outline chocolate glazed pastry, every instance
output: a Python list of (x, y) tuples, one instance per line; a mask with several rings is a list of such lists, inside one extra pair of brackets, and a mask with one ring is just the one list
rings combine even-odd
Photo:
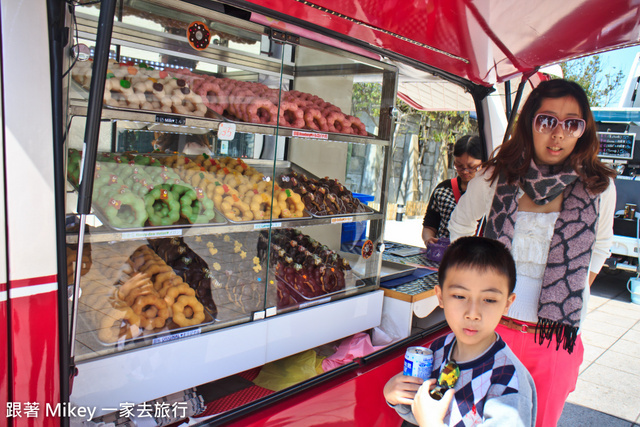
[[(351, 269), (348, 261), (317, 241), (295, 229), (272, 229), (269, 265), (275, 266), (276, 275), (299, 293), (308, 299), (345, 289), (345, 276), (344, 272)], [(281, 308), (295, 303), (294, 297), (283, 283), (278, 283), (278, 303)], [(264, 231), (258, 242), (258, 253), (263, 262), (266, 261), (268, 242), (267, 235)]]
[(211, 288), (211, 274), (205, 261), (186, 244), (182, 238), (164, 238), (152, 240), (150, 244), (158, 255), (170, 266), (174, 269), (175, 273), (182, 278), (184, 282), (188, 283), (196, 292), (197, 299), (207, 308), (214, 318), (217, 316), (217, 307), (213, 299)]

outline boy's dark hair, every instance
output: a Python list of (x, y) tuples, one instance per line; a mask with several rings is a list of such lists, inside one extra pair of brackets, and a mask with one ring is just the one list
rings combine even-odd
[(453, 242), (447, 249), (444, 254), (438, 270), (439, 278), (439, 284), (442, 288), (445, 280), (447, 271), (452, 268), (472, 268), (483, 272), (489, 270), (502, 274), (508, 278), (509, 294), (513, 293), (515, 287), (516, 277), (516, 269), (514, 260), (511, 254), (504, 244), (498, 241), (484, 237), (462, 237)]

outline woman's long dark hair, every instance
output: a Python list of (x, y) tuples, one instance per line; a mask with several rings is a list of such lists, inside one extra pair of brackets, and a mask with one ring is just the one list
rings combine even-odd
[(576, 171), (588, 190), (596, 194), (603, 192), (609, 184), (609, 179), (617, 174), (601, 162), (597, 155), (599, 151), (600, 142), (598, 137), (596, 124), (585, 92), (577, 83), (562, 79), (555, 79), (541, 82), (530, 94), (522, 109), (513, 134), (510, 139), (495, 150), (486, 165), (495, 167), (489, 179), (493, 182), (498, 176), (502, 175), (506, 177), (508, 183), (512, 184), (524, 176), (528, 169), (534, 153), (532, 124), (535, 115), (544, 99), (570, 96), (575, 99), (579, 106), (586, 124), (585, 132), (578, 140), (572, 152), (566, 161)]

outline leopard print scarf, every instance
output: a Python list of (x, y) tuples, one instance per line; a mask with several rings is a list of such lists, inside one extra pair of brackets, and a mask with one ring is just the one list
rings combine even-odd
[(564, 349), (571, 353), (576, 340), (583, 302), (583, 291), (587, 282), (588, 270), (595, 237), (600, 198), (588, 191), (573, 169), (537, 165), (532, 161), (529, 170), (519, 183), (508, 184), (503, 176), (499, 177), (486, 229), (485, 236), (501, 241), (510, 249), (514, 233), (518, 207), (518, 192), (520, 187), (538, 205), (545, 204), (564, 192), (564, 198), (559, 215), (554, 227), (554, 234), (551, 241), (546, 269), (544, 273), (538, 311), (538, 338), (541, 344), (546, 340), (550, 341), (555, 335), (558, 349), (561, 343)]

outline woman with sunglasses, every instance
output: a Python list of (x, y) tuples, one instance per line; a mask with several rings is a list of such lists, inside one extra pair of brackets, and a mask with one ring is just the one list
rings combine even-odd
[(589, 288), (608, 256), (613, 234), (613, 220), (616, 194), (612, 179), (616, 174), (598, 160), (599, 142), (596, 127), (586, 94), (578, 84), (560, 79), (543, 82), (531, 92), (521, 111), (514, 133), (494, 154), (483, 171), (472, 181), (451, 217), (450, 228), (452, 240), (464, 235), (474, 234), (476, 220), (486, 214), (487, 221), (484, 236), (499, 240), (510, 248), (517, 265), (516, 299), (496, 330), (532, 374), (536, 386), (538, 399), (537, 426), (556, 426), (569, 393), (575, 389), (584, 350), (579, 332), (580, 326), (586, 315)]
[(468, 182), (474, 177), (482, 162), (482, 147), (480, 137), (471, 135), (467, 135), (458, 139), (454, 145), (453, 154), (454, 161), (453, 165), (459, 175), (453, 179), (441, 182), (433, 191), (423, 220), (422, 238), (425, 245), (437, 242), (439, 238), (449, 237), (448, 225), (451, 213), (455, 207), (461, 195), (466, 192)]

